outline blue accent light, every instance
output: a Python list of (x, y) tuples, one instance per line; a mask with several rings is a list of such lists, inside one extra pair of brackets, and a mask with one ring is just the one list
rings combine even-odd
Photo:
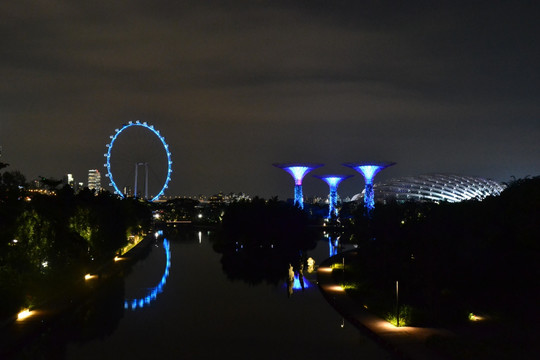
[(159, 284), (155, 287), (149, 290), (148, 294), (144, 297), (139, 299), (129, 300), (124, 300), (124, 309), (129, 309), (134, 310), (138, 308), (142, 308), (147, 305), (148, 305), (157, 298), (157, 295), (163, 292), (163, 289), (169, 274), (169, 270), (171, 265), (171, 260), (170, 245), (168, 240), (164, 238), (163, 242), (163, 246), (165, 250), (166, 256), (166, 265), (164, 273), (161, 279)]
[(372, 213), (375, 206), (373, 186), (373, 180), (376, 174), (380, 171), (386, 168), (395, 164), (396, 163), (390, 162), (369, 162), (365, 163), (345, 163), (342, 165), (352, 168), (363, 175), (365, 181), (364, 200), (364, 204), (368, 218), (372, 218)]
[(311, 286), (304, 276), (303, 278), (304, 287), (302, 287), (302, 283), (301, 283), (299, 274), (297, 272), (294, 276), (293, 288), (294, 290), (298, 290), (308, 288)]
[(309, 167), (305, 166), (291, 166), (283, 169), (290, 173), (293, 177), (296, 185), (301, 185), (303, 179), (307, 172), (311, 170)]
[(302, 185), (295, 185), (294, 188), (294, 204), (298, 206), (302, 209), (304, 208), (303, 203), (303, 194)]
[(372, 183), (373, 181), (374, 176), (381, 170), (382, 170), (381, 166), (373, 165), (361, 165), (363, 166), (358, 166), (356, 170), (361, 173), (364, 176), (366, 183)]
[(344, 180), (353, 176), (351, 175), (326, 175), (322, 176), (315, 176), (324, 181), (328, 184), (330, 189), (329, 196), (329, 209), (328, 218), (331, 218), (333, 216), (338, 217), (337, 201), (338, 197), (337, 190), (338, 185)]
[(274, 166), (282, 169), (286, 171), (291, 174), (294, 180), (295, 185), (294, 190), (294, 204), (302, 209), (304, 208), (303, 203), (303, 198), (302, 183), (303, 179), (307, 173), (319, 167), (323, 166), (323, 164), (308, 164), (292, 163), (287, 164), (273, 164)]
[(329, 239), (329, 256), (331, 257), (337, 255), (337, 246), (332, 241), (332, 239)]
[(111, 136), (110, 135), (111, 141), (107, 146), (108, 149), (106, 154), (103, 155), (107, 158), (107, 163), (104, 165), (107, 169), (107, 175), (111, 181), (110, 184), (114, 189), (116, 194), (123, 198), (126, 196), (120, 190), (115, 182), (112, 174), (110, 161), (111, 159), (111, 155), (114, 143), (120, 134), (125, 130), (130, 127), (135, 126), (140, 126), (145, 128), (149, 130), (157, 136), (161, 142), (164, 148), (167, 155), (167, 162), (168, 164), (166, 180), (161, 189), (155, 197), (150, 200), (151, 202), (158, 200), (160, 196), (162, 196), (164, 192), (168, 187), (168, 184), (171, 179), (172, 167), (171, 154), (168, 150), (169, 145), (165, 142), (165, 138), (161, 136), (159, 131), (155, 129), (153, 125), (149, 125), (145, 122), (142, 123), (138, 120), (134, 123), (131, 121), (120, 129), (115, 129), (115, 134)]
[(339, 242), (340, 237), (338, 236), (333, 236), (330, 234), (327, 235), (329, 247), (329, 255), (330, 257), (334, 256), (338, 254)]

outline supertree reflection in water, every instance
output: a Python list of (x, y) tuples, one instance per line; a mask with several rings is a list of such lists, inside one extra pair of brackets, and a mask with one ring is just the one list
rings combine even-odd
[(249, 202), (239, 202), (229, 205), (223, 217), (221, 230), (213, 240), (213, 247), (216, 252), (222, 254), (221, 263), (224, 272), (230, 280), (241, 280), (253, 285), (263, 282), (276, 285), (281, 284), (288, 279), (288, 271), (290, 263), (294, 268), (293, 275), (299, 268), (301, 262), (305, 264), (307, 251), (316, 248), (319, 233), (309, 226), (308, 214), (297, 207), (290, 204), (273, 199), (267, 201), (257, 198)]
[(164, 285), (169, 274), (169, 270), (171, 265), (171, 260), (170, 245), (168, 240), (164, 238), (163, 243), (163, 247), (165, 251), (166, 255), (166, 265), (164, 273), (158, 285), (153, 288), (149, 290), (147, 296), (138, 299), (126, 300), (124, 302), (124, 308), (134, 310), (138, 308), (142, 308), (148, 305), (157, 298), (157, 295), (163, 292)]
[(303, 274), (296, 273), (294, 278), (293, 287), (294, 290), (298, 290), (300, 289), (305, 290), (303, 289), (308, 288), (311, 286), (309, 282), (303, 277)]
[(288, 277), (286, 283), (289, 298), (293, 294), (294, 290), (304, 290), (311, 287), (311, 285), (304, 276), (303, 272), (304, 268), (303, 263), (300, 263), (298, 270), (295, 273), (293, 266), (289, 263), (288, 273)]
[(329, 249), (329, 255), (330, 257), (338, 254), (339, 247), (340, 243), (339, 244), (340, 235), (339, 235), (335, 233), (329, 233), (324, 236), (328, 239)]

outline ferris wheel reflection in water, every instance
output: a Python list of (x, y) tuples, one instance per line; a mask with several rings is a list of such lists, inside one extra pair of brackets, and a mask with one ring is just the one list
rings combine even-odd
[(136, 310), (138, 308), (142, 308), (149, 305), (152, 301), (156, 300), (158, 294), (162, 293), (168, 277), (171, 264), (171, 258), (170, 245), (168, 240), (164, 238), (163, 243), (163, 247), (165, 251), (166, 257), (166, 265), (165, 270), (158, 285), (150, 289), (145, 297), (140, 298), (136, 299), (124, 300), (124, 309)]

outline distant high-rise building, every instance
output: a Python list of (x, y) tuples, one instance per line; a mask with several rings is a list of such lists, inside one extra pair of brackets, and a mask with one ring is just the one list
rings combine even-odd
[(94, 190), (98, 193), (101, 189), (101, 177), (100, 172), (96, 169), (90, 169), (88, 175), (88, 187), (90, 190)]
[(74, 189), (75, 189), (75, 185), (74, 178), (72, 174), (66, 174), (63, 180), (64, 184), (69, 186)]
[(133, 191), (132, 187), (128, 185), (123, 188), (123, 192), (124, 196), (129, 197), (133, 197)]

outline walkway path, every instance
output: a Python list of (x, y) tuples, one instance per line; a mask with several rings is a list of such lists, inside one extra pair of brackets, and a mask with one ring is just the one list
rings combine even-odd
[(360, 329), (369, 333), (384, 346), (388, 348), (401, 358), (414, 360), (433, 359), (443, 359), (444, 357), (430, 349), (426, 346), (426, 340), (432, 335), (448, 336), (454, 335), (447, 330), (431, 328), (403, 327), (396, 327), (384, 320), (372, 314), (351, 298), (346, 293), (342, 287), (335, 283), (330, 266), (334, 263), (341, 263), (344, 256), (346, 261), (357, 255), (355, 251), (342, 253), (328, 259), (320, 265), (317, 272), (318, 284), (321, 291), (330, 304), (347, 320)]

